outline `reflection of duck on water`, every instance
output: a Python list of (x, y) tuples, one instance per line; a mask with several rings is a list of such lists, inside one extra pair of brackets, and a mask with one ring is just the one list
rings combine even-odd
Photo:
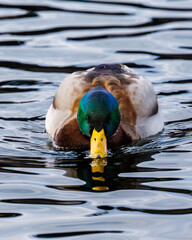
[[(141, 183), (147, 181), (147, 178), (143, 179), (144, 178), (130, 177), (119, 177), (119, 173), (143, 171), (151, 171), (151, 169), (141, 168), (136, 165), (140, 163), (146, 161), (152, 161), (153, 159), (151, 156), (154, 152), (153, 153), (137, 154), (126, 156), (125, 155), (118, 159), (117, 158), (101, 159), (88, 160), (88, 159), (80, 161), (81, 160), (73, 160), (69, 162), (69, 160), (65, 160), (57, 162), (57, 159), (55, 162), (57, 168), (65, 170), (65, 176), (69, 177), (76, 178), (83, 180), (86, 184), (75, 186), (54, 186), (54, 188), (65, 190), (76, 190), (91, 191), (89, 190), (96, 191), (108, 191), (122, 189), (132, 189), (139, 188)], [(69, 163), (73, 165), (71, 167)], [(152, 178), (149, 179), (152, 181)]]
[(63, 81), (54, 98), (53, 103), (49, 109), (46, 118), (46, 131), (54, 140), (57, 145), (61, 147), (65, 147), (69, 149), (81, 148), (88, 148), (91, 142), (91, 158), (106, 157), (107, 153), (107, 145), (112, 148), (125, 144), (129, 141), (146, 137), (157, 133), (163, 129), (163, 122), (159, 111), (156, 94), (150, 82), (144, 78), (139, 76), (126, 66), (118, 64), (103, 64), (85, 71), (76, 72), (69, 76)]

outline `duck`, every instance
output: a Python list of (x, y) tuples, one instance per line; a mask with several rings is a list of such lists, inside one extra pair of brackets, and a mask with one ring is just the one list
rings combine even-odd
[(127, 144), (134, 140), (145, 138), (156, 134), (162, 131), (164, 124), (162, 114), (160, 110), (156, 93), (150, 81), (144, 77), (139, 75), (127, 66), (122, 64), (101, 64), (83, 71), (78, 71), (69, 75), (63, 80), (54, 97), (51, 105), (46, 115), (45, 124), (46, 131), (53, 140), (55, 144), (59, 147), (70, 150), (79, 149), (88, 149), (90, 146), (90, 158), (103, 158), (107, 156), (108, 149), (116, 148)]

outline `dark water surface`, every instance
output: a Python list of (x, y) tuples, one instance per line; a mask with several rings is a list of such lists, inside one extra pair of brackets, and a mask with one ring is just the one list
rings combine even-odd
[[(192, 22), (192, 0), (186, 0), (129, 0), (96, 0), (92, 1), (34, 0), (0, 0), (0, 172), (0, 240), (51, 239), (98, 239), (137, 240), (192, 239), (192, 143), (191, 139), (192, 125)], [(60, 83), (71, 72), (91, 67), (101, 63), (124, 63), (153, 82), (166, 122), (164, 131), (157, 136), (135, 142), (112, 153), (108, 158), (100, 162), (92, 161), (88, 158), (88, 152), (65, 152), (54, 147), (44, 128), (45, 114)]]

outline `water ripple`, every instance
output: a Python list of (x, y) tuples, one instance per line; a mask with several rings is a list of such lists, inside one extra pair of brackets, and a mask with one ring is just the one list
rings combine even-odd
[(10, 199), (6, 200), (1, 200), (1, 202), (9, 203), (24, 204), (39, 204), (46, 205), (44, 204), (53, 205), (80, 205), (86, 203), (85, 201), (62, 201), (50, 199)]
[(22, 215), (23, 214), (17, 213), (7, 213), (3, 212), (2, 214), (0, 211), (0, 218), (10, 218), (11, 217), (12, 218), (17, 217)]
[(77, 13), (92, 14), (96, 14), (103, 15), (101, 14), (108, 15), (120, 16), (123, 15), (131, 15), (130, 13), (120, 12), (108, 12), (97, 11), (79, 10), (69, 9), (62, 7), (63, 8), (56, 7), (52, 7), (45, 5), (39, 5), (41, 4), (36, 5), (32, 5), (12, 4), (11, 5), (7, 4), (0, 4), (0, 8), (18, 8), (23, 10), (35, 12), (44, 11), (53, 11), (66, 12)]
[[(149, 5), (140, 3), (136, 3), (128, 1), (129, 2), (125, 2), (117, 1), (119, 2), (113, 1), (105, 1), (101, 0), (103, 1), (98, 0), (100, 1), (92, 0), (82, 0), (85, 2), (99, 3), (106, 4), (115, 5), (132, 6), (139, 8), (143, 8), (156, 9), (162, 10), (177, 11), (192, 11), (192, 8), (181, 8), (183, 7), (175, 8), (168, 7), (154, 6), (152, 5), (153, 3)], [(71, 0), (66, 0), (69, 1)]]
[[(68, 37), (67, 40), (78, 41), (84, 41), (91, 40), (102, 39), (119, 38), (124, 38), (133, 37), (149, 35), (159, 32), (171, 31), (180, 30), (178, 31), (185, 30), (192, 30), (192, 28), (171, 28), (173, 29), (159, 30), (153, 30), (138, 32), (133, 33), (117, 34), (106, 34), (94, 36), (77, 37)], [(122, 53), (121, 50), (120, 53)], [(190, 56), (191, 58), (191, 53)], [(142, 54), (142, 51), (141, 52)]]
[(33, 237), (42, 238), (55, 238), (66, 237), (79, 236), (83, 235), (98, 234), (105, 233), (103, 234), (110, 233), (121, 233), (124, 231), (116, 231), (113, 230), (109, 231), (87, 231), (71, 232), (63, 232), (59, 233), (43, 234), (39, 234)]

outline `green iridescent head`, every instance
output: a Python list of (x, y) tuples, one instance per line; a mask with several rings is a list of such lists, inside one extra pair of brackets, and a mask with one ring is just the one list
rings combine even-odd
[(91, 90), (84, 95), (80, 101), (79, 106), (77, 117), (78, 122), (81, 132), (90, 137), (91, 137), (94, 129), (98, 132), (99, 132), (103, 129), (106, 137), (109, 137), (113, 135), (116, 131), (120, 123), (120, 116), (119, 105), (116, 99), (113, 95), (103, 88), (101, 87), (95, 87), (95, 88)]

